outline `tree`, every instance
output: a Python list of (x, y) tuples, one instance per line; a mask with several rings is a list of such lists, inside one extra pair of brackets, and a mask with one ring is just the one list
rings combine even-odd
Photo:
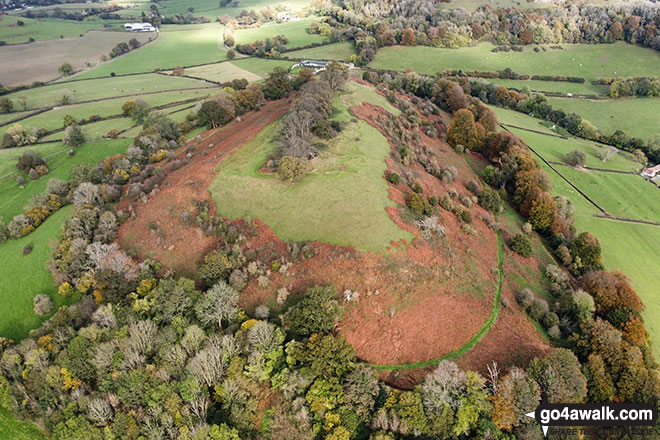
[(529, 213), (529, 221), (534, 228), (534, 229), (542, 231), (548, 229), (553, 222), (556, 210), (556, 205), (554, 199), (549, 192), (543, 191), (532, 203)]
[(221, 100), (211, 100), (203, 103), (198, 113), (199, 123), (207, 126), (210, 128), (216, 128), (230, 122), (235, 116), (235, 112), (232, 102), (226, 99)]
[(568, 246), (573, 260), (572, 270), (576, 273), (581, 274), (594, 270), (598, 270), (602, 267), (601, 260), (601, 248), (599, 242), (594, 236), (587, 232), (582, 232), (573, 240), (572, 240)]
[(223, 250), (216, 250), (206, 255), (203, 263), (199, 270), (199, 274), (202, 281), (206, 287), (210, 287), (214, 285), (219, 281), (228, 277), (231, 270), (234, 266), (234, 262)]
[(619, 21), (615, 21), (611, 26), (609, 30), (610, 37), (615, 40), (619, 40), (623, 38), (623, 32), (624, 32), (622, 23)]
[(62, 76), (68, 76), (72, 74), (73, 72), (73, 68), (71, 64), (67, 62), (64, 63), (59, 66), (58, 71)]
[(502, 200), (498, 192), (493, 189), (489, 187), (484, 187), (479, 194), (478, 197), (479, 204), (485, 209), (491, 212), (496, 213), (500, 211), (502, 204)]
[(237, 53), (233, 50), (231, 49), (227, 51), (227, 57), (229, 60), (233, 60), (235, 58), (236, 54)]
[(587, 158), (586, 154), (582, 151), (577, 149), (570, 152), (566, 156), (566, 162), (573, 166), (584, 166)]
[(290, 182), (300, 181), (305, 176), (307, 168), (304, 160), (296, 157), (284, 156), (279, 163), (277, 173), (280, 179)]
[(543, 358), (535, 358), (528, 367), (527, 371), (531, 378), (535, 379), (540, 385), (545, 392), (547, 398), (550, 403), (580, 403), (587, 397), (587, 382), (581, 371), (582, 366), (573, 352), (567, 349), (561, 348), (554, 348), (550, 354)]
[(497, 383), (497, 391), (494, 395), (492, 400), (494, 405), (492, 418), (498, 428), (506, 431), (510, 431), (521, 424), (526, 418), (525, 414), (535, 410), (541, 397), (539, 387), (537, 383), (527, 375), (524, 371), (517, 367), (512, 367), (509, 373)]
[(305, 292), (303, 298), (292, 308), (285, 314), (284, 323), (292, 334), (299, 337), (303, 337), (308, 336), (314, 333), (324, 333), (333, 329), (339, 316), (339, 305), (334, 298), (335, 291), (329, 287), (324, 287), (318, 286), (309, 289)]
[(53, 301), (48, 295), (44, 294), (36, 295), (33, 301), (34, 309), (34, 313), (39, 316), (43, 316), (51, 312), (53, 308)]
[(78, 124), (74, 123), (65, 129), (65, 135), (62, 141), (67, 145), (77, 147), (83, 145), (85, 142), (85, 138)]
[(0, 97), (0, 113), (5, 113), (3, 114), (11, 113), (13, 110), (13, 101), (10, 99), (6, 97), (2, 97), (1, 99)]
[(451, 146), (462, 145), (473, 151), (477, 151), (482, 148), (484, 140), (484, 134), (477, 126), (475, 122), (473, 113), (466, 109), (460, 109), (455, 114), (451, 122), (447, 131), (447, 141)]
[(44, 159), (33, 150), (25, 150), (19, 158), (16, 166), (19, 171), (26, 173), (31, 169), (36, 168), (41, 165), (45, 165), (46, 163)]
[(271, 73), (268, 76), (262, 87), (262, 91), (266, 99), (279, 99), (288, 96), (291, 90), (291, 83), (287, 71), (280, 67), (275, 67)]
[(239, 309), (237, 304), (239, 294), (230, 286), (225, 281), (220, 281), (202, 295), (198, 302), (195, 305), (195, 313), (200, 322), (206, 326), (212, 326), (217, 325), (220, 329), (223, 321), (230, 321), (238, 313)]
[(524, 234), (519, 233), (512, 238), (509, 242), (509, 246), (513, 251), (526, 258), (530, 256), (532, 252), (532, 246), (530, 241), (528, 237)]
[(403, 31), (401, 39), (401, 44), (405, 46), (412, 46), (416, 44), (416, 36), (414, 30), (410, 28), (408, 28)]

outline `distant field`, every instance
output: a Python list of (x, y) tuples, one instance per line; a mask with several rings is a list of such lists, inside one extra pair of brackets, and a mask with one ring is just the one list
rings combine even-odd
[(210, 85), (196, 80), (153, 73), (145, 75), (126, 77), (112, 77), (69, 83), (58, 83), (5, 95), (14, 101), (14, 110), (23, 110), (20, 98), (26, 98), (27, 110), (57, 105), (65, 91), (72, 96), (71, 103), (99, 99), (109, 98), (126, 95), (135, 95), (168, 90), (198, 88)]
[(348, 61), (349, 57), (355, 53), (354, 45), (350, 42), (340, 42), (327, 45), (321, 47), (317, 47), (288, 52), (282, 55), (287, 57), (296, 58), (330, 60), (337, 60)]
[(319, 20), (314, 17), (298, 21), (279, 23), (274, 22), (265, 24), (257, 28), (243, 29), (235, 31), (234, 36), (236, 44), (243, 44), (272, 37), (276, 35), (284, 35), (288, 40), (286, 46), (288, 49), (315, 43), (319, 43), (324, 41), (324, 37), (317, 34), (310, 34), (306, 31), (312, 23)]
[[(646, 306), (644, 317), (647, 330), (652, 337), (653, 346), (656, 353), (660, 348), (660, 299), (657, 294), (656, 282), (660, 277), (660, 265), (657, 264), (660, 246), (660, 227), (622, 222), (594, 217), (599, 211), (573, 188), (548, 167), (542, 164), (543, 168), (548, 172), (555, 194), (562, 195), (570, 199), (575, 208), (575, 224), (578, 232), (589, 231), (597, 237), (602, 247), (603, 260), (607, 270), (621, 270), (630, 277), (636, 290)], [(574, 170), (568, 167), (558, 166), (558, 170), (567, 177), (583, 191), (614, 214), (635, 218), (646, 218), (660, 222), (660, 190), (636, 176), (593, 171), (585, 172)], [(563, 140), (519, 130), (514, 130), (518, 135), (547, 159), (551, 159), (558, 152), (549, 146)], [(529, 126), (533, 126), (537, 120), (521, 113), (519, 119), (527, 118)], [(551, 139), (543, 142), (540, 137)]]
[[(310, 5), (310, 0), (294, 0), (283, 2), (273, 2), (266, 0), (241, 0), (238, 7), (229, 7), (219, 8), (219, 2), (216, 0), (195, 0), (193, 16), (205, 16), (211, 19), (214, 19), (223, 15), (235, 16), (244, 10), (254, 9), (259, 10), (267, 6), (272, 10), (277, 10), (284, 7), (290, 10), (299, 10)], [(149, 14), (151, 2), (146, 0), (117, 0), (112, 2), (126, 9), (121, 11), (122, 15), (140, 17), (142, 10)], [(187, 14), (191, 4), (189, 0), (162, 0), (157, 4), (160, 12), (168, 16), (176, 14)]]
[[(270, 226), (281, 239), (291, 241), (318, 240), (375, 251), (381, 251), (387, 248), (392, 240), (411, 239), (411, 235), (394, 224), (385, 211), (385, 207), (394, 205), (388, 197), (387, 185), (383, 178), (386, 165), (384, 160), (390, 149), (388, 142), (377, 130), (362, 121), (348, 124), (338, 137), (329, 142), (329, 146), (313, 164), (314, 170), (303, 181), (293, 184), (282, 182), (277, 176), (260, 174), (258, 170), (275, 147), (273, 140), (280, 124), (275, 123), (266, 128), (253, 140), (235, 152), (220, 164), (219, 173), (210, 189), (220, 214), (232, 218), (247, 217), (258, 218)], [(336, 104), (338, 118), (348, 122), (351, 118), (341, 97)], [(350, 84), (351, 91), (365, 87), (355, 84)]]
[(527, 80), (488, 79), (484, 79), (484, 81), (504, 86), (510, 89), (522, 90), (526, 86), (535, 92), (559, 93), (566, 94), (570, 93), (576, 95), (606, 95), (610, 92), (608, 86), (595, 85), (590, 82), (578, 83), (551, 81)]
[[(62, 223), (70, 216), (72, 207), (68, 206), (56, 212), (32, 233), (19, 239), (13, 239), (0, 244), (0, 259), (4, 262), (0, 268), (0, 301), (3, 305), (3, 312), (0, 316), (0, 335), (12, 339), (19, 340), (27, 336), (30, 330), (36, 327), (48, 317), (38, 317), (33, 312), (33, 299), (37, 294), (46, 293), (52, 298), (55, 304), (54, 311), (64, 303), (64, 299), (57, 293), (57, 288), (50, 272), (46, 267), (52, 254), (52, 246), (58, 241)], [(23, 255), (22, 250), (26, 245), (31, 245), (34, 249), (27, 255)]]
[[(87, 62), (94, 64), (98, 63), (101, 56), (107, 56), (113, 47), (122, 42), (127, 43), (131, 38), (136, 38), (143, 43), (154, 37), (154, 33), (133, 34), (126, 32), (112, 32), (90, 31), (82, 37), (78, 37), (44, 41), (37, 42), (25, 45), (12, 45), (0, 47), (0, 58), (3, 62), (0, 72), (0, 84), (7, 86), (30, 84), (35, 81), (49, 81), (61, 77), (57, 70), (62, 63), (69, 62), (75, 70), (83, 68)], [(121, 56), (117, 61), (125, 58)]]
[(144, 47), (79, 74), (74, 78), (92, 78), (108, 76), (113, 72), (118, 75), (131, 73), (152, 72), (157, 69), (164, 70), (172, 69), (178, 66), (189, 66), (222, 61), (226, 59), (226, 51), (222, 43), (222, 28), (216, 23), (201, 25), (179, 26), (164, 26), (160, 33), (160, 39)]
[(202, 78), (213, 81), (220, 82), (227, 82), (236, 79), (244, 78), (251, 82), (262, 79), (261, 76), (241, 68), (232, 62), (222, 62), (220, 63), (186, 69), (185, 70), (185, 75), (193, 76), (197, 78)]
[(549, 49), (537, 53), (533, 51), (533, 46), (523, 46), (523, 52), (505, 52), (491, 53), (492, 43), (482, 43), (477, 46), (457, 49), (449, 49), (420, 46), (405, 47), (397, 46), (383, 48), (378, 51), (375, 59), (369, 66), (374, 68), (398, 70), (403, 71), (409, 67), (420, 73), (435, 74), (445, 69), (482, 70), (502, 70), (508, 67), (521, 73), (531, 74), (561, 75), (582, 77), (589, 81), (598, 77), (631, 76), (655, 76), (660, 68), (660, 55), (656, 51), (620, 42), (613, 44), (578, 44), (574, 45), (562, 44), (563, 50)]
[(20, 422), (15, 416), (4, 409), (0, 408), (0, 433), (5, 439), (12, 440), (46, 440), (44, 435), (32, 422)]
[(535, 9), (556, 8), (555, 4), (551, 2), (541, 1), (532, 1), (522, 0), (518, 1), (514, 0), (489, 0), (485, 1), (475, 0), (453, 0), (450, 2), (440, 2), (438, 7), (442, 9), (452, 9), (461, 8), (473, 11), (483, 5), (488, 5), (495, 9), (506, 8), (512, 7), (518, 9)]
[(660, 98), (634, 98), (592, 101), (580, 99), (560, 98), (549, 98), (550, 102), (554, 108), (576, 113), (589, 120), (604, 134), (611, 134), (618, 129), (622, 130), (629, 135), (635, 137), (640, 137), (646, 140), (660, 133), (660, 126), (657, 121), (660, 113)]
[(281, 67), (288, 70), (296, 62), (292, 61), (276, 60), (256, 58), (246, 58), (232, 61), (232, 64), (261, 77), (265, 77), (276, 67)]
[[(58, 178), (62, 180), (69, 180), (69, 170), (75, 164), (84, 162), (94, 165), (104, 158), (117, 153), (123, 153), (131, 143), (132, 139), (117, 139), (115, 140), (103, 140), (91, 142), (75, 149), (76, 154), (72, 157), (67, 156), (67, 151), (72, 148), (61, 143), (47, 144), (3, 150), (0, 150), (0, 160), (2, 164), (0, 168), (0, 217), (9, 222), (13, 216), (22, 212), (24, 207), (33, 195), (44, 191), (48, 180), (52, 178)], [(50, 173), (35, 181), (30, 180), (25, 174), (25, 187), (21, 189), (17, 186), (16, 178), (19, 173), (15, 166), (20, 155), (27, 149), (37, 152), (46, 160)]]
[[(8, 44), (25, 43), (31, 38), (37, 41), (65, 38), (77, 37), (89, 30), (103, 30), (105, 25), (109, 23), (100, 20), (96, 21), (84, 21), (80, 22), (71, 20), (62, 20), (53, 18), (39, 19), (32, 19), (8, 15), (0, 17), (0, 41), (4, 41)], [(23, 22), (24, 26), (17, 26), (19, 20)], [(120, 26), (115, 26), (118, 30)]]

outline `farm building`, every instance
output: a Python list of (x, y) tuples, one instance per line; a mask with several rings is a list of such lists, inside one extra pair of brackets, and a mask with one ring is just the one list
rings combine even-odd
[(301, 67), (316, 68), (325, 68), (328, 62), (324, 61), (308, 60), (304, 60), (299, 63)]
[(124, 29), (133, 32), (155, 32), (156, 28), (149, 23), (125, 23), (124, 25)]
[(660, 165), (656, 165), (656, 166), (649, 168), (644, 169), (641, 173), (641, 176), (647, 178), (651, 179), (657, 176), (660, 171)]

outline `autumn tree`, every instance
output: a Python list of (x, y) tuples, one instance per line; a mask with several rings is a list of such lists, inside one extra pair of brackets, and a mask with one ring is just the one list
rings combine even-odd
[(401, 44), (405, 46), (411, 46), (415, 45), (416, 41), (416, 38), (414, 30), (410, 28), (408, 28), (403, 31), (401, 38)]
[(482, 148), (484, 140), (484, 131), (483, 127), (475, 123), (474, 115), (468, 109), (461, 109), (456, 112), (447, 130), (447, 141), (451, 146), (462, 145), (471, 150), (476, 151)]

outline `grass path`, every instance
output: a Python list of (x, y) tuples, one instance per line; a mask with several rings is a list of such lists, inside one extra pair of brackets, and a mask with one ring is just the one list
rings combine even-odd
[(501, 290), (503, 282), (503, 272), (502, 268), (503, 262), (503, 244), (500, 232), (497, 233), (498, 243), (498, 268), (497, 285), (492, 306), (491, 312), (488, 318), (476, 334), (462, 346), (457, 349), (436, 358), (412, 363), (379, 365), (377, 364), (368, 364), (376, 370), (409, 370), (428, 367), (439, 363), (443, 361), (457, 358), (469, 351), (478, 344), (495, 323), (499, 315), (501, 308), (500, 302)]

